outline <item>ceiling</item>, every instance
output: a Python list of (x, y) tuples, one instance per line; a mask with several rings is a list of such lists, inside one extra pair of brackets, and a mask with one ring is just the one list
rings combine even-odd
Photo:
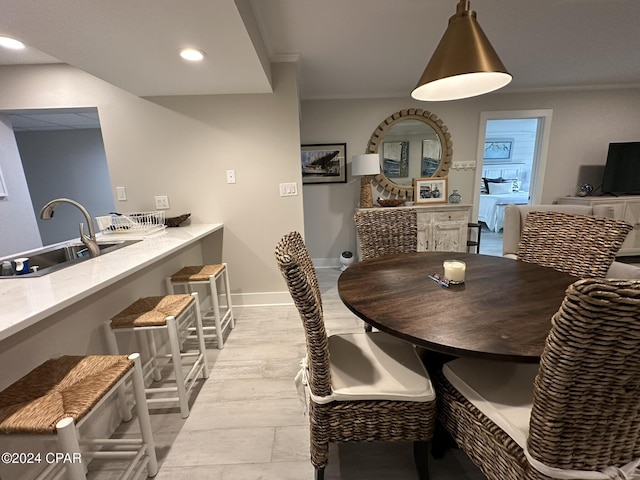
[[(140, 96), (210, 94), (263, 93), (271, 91), (269, 61), (290, 61), (299, 58), (300, 88), (303, 99), (392, 97), (409, 95), (444, 31), (449, 17), (455, 12), (456, 0), (189, 0), (131, 0), (127, 2), (72, 0), (49, 0), (45, 2), (18, 0), (0, 0), (0, 34), (15, 37), (31, 47), (21, 54), (0, 52), (0, 65), (64, 62)], [(529, 91), (571, 88), (640, 87), (640, 0), (471, 0), (479, 22), (514, 79), (504, 91)], [(177, 51), (186, 45), (206, 51), (205, 62), (189, 65), (178, 58)]]

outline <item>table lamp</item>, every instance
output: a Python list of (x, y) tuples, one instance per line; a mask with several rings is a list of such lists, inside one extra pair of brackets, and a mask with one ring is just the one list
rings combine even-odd
[(380, 163), (379, 156), (376, 152), (375, 154), (368, 154), (354, 155), (352, 158), (352, 176), (361, 176), (360, 208), (373, 208), (373, 200), (371, 186), (371, 180), (373, 176), (380, 173)]

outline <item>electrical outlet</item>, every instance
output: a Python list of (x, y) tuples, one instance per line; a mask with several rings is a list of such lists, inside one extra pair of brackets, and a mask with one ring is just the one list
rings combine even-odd
[(126, 191), (125, 187), (116, 187), (116, 194), (117, 200), (122, 201), (126, 201), (127, 197), (126, 195)]
[(155, 200), (156, 208), (159, 210), (165, 209), (169, 209), (170, 208), (168, 196), (155, 196)]

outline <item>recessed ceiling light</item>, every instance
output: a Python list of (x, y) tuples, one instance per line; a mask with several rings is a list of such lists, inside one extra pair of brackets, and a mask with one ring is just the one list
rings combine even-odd
[(190, 48), (185, 48), (180, 51), (180, 56), (184, 59), (188, 61), (192, 61), (196, 62), (198, 61), (202, 61), (204, 57), (204, 52), (196, 49)]
[(17, 50), (26, 48), (25, 47), (25, 45), (21, 42), (12, 38), (0, 36), (0, 46), (3, 47)]

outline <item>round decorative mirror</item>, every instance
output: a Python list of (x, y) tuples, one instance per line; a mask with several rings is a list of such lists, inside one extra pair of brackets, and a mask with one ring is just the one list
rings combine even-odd
[(382, 173), (375, 177), (376, 182), (388, 195), (413, 199), (413, 179), (425, 177), (443, 177), (447, 175), (452, 162), (453, 151), (451, 137), (446, 126), (435, 114), (421, 109), (406, 109), (395, 113), (385, 119), (376, 129), (371, 136), (367, 148), (367, 153), (378, 153), (380, 157), (380, 168)]

